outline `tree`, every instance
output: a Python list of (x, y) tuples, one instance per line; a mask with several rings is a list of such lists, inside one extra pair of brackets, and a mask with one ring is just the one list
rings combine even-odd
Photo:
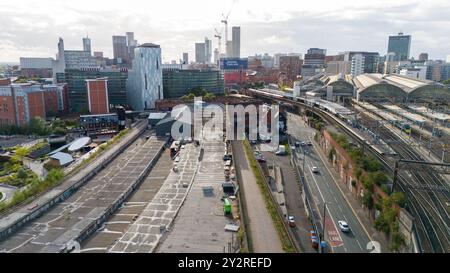
[(50, 133), (50, 129), (46, 124), (45, 120), (43, 118), (39, 117), (33, 117), (30, 121), (28, 125), (28, 128), (31, 134), (41, 135), (42, 136), (47, 135)]
[(216, 96), (212, 93), (208, 93), (204, 95), (204, 99), (207, 100), (214, 99)]
[(28, 176), (27, 172), (22, 168), (20, 168), (17, 173), (17, 178), (22, 179), (20, 180), (25, 180)]

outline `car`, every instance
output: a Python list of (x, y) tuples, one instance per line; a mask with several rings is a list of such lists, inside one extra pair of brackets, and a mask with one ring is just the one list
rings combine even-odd
[(350, 230), (350, 229), (346, 221), (340, 220), (339, 222), (338, 220), (338, 225), (341, 231), (344, 232), (349, 232)]
[(177, 162), (181, 161), (180, 160), (180, 157), (178, 156), (177, 156), (174, 161)]
[(306, 142), (302, 141), (300, 143), (301, 146), (306, 146)]
[(308, 145), (306, 146), (313, 146), (312, 142), (310, 141), (309, 140), (306, 144)]
[(296, 225), (294, 216), (290, 215), (292, 216), (288, 216), (288, 223), (290, 227), (295, 227)]
[(295, 147), (300, 147), (300, 142), (298, 141), (295, 142)]
[(225, 154), (223, 157), (223, 161), (233, 160), (232, 159), (232, 155), (229, 154)]
[(310, 236), (312, 247), (316, 249), (319, 247), (319, 241), (315, 231), (313, 230), (310, 231)]
[(318, 173), (319, 171), (318, 167), (314, 166), (313, 167), (312, 165), (311, 170), (313, 173)]

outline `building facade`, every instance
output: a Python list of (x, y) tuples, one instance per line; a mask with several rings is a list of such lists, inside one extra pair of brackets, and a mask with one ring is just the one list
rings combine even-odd
[(195, 62), (198, 63), (206, 63), (206, 47), (205, 43), (195, 43)]
[(88, 102), (88, 94), (86, 82), (87, 79), (108, 78), (108, 100), (110, 107), (118, 105), (128, 105), (127, 96), (127, 81), (128, 73), (127, 69), (104, 69), (97, 68), (93, 69), (69, 69), (62, 73), (57, 73), (57, 83), (67, 83), (69, 92), (70, 106), (70, 112), (88, 112), (89, 107)]
[(356, 54), (352, 57), (351, 66), (351, 75), (354, 77), (360, 75), (364, 73), (364, 67), (365, 57), (361, 54)]
[(163, 70), (163, 82), (164, 98), (179, 98), (185, 95), (189, 94), (192, 89), (204, 89), (207, 91), (216, 95), (222, 95), (224, 92), (224, 82), (223, 73), (218, 70), (174, 70)]
[(20, 60), (20, 67), (21, 75), (25, 77), (36, 77), (34, 76), (45, 78), (51, 78), (53, 75), (53, 62), (54, 62), (53, 58), (35, 58), (21, 57)]
[(113, 37), (112, 35), (113, 49), (113, 57), (117, 62), (119, 64), (128, 64), (129, 58), (129, 56), (127, 44), (127, 38), (126, 36), (114, 35)]
[(239, 58), (240, 58), (240, 54), (241, 38), (240, 39), (241, 34), (241, 30), (239, 26), (233, 26), (232, 29), (232, 57)]
[(300, 75), (301, 69), (303, 62), (298, 56), (282, 56), (280, 57), (280, 61), (279, 68), (281, 73), (284, 73), (289, 80), (295, 80), (298, 75)]
[(352, 62), (353, 56), (360, 54), (364, 57), (364, 73), (377, 73), (378, 71), (378, 66), (380, 57), (378, 52), (374, 52), (354, 51), (348, 51), (343, 53), (344, 55), (344, 61)]
[(405, 35), (401, 32), (397, 35), (393, 36), (389, 36), (388, 49), (387, 53), (394, 53), (394, 61), (404, 61), (409, 59), (410, 54), (411, 40), (411, 36), (409, 35)]
[(90, 114), (109, 114), (108, 87), (108, 78), (98, 78), (96, 79), (88, 79), (86, 80), (89, 110)]
[(92, 54), (91, 47), (91, 42), (90, 38), (86, 37), (82, 39), (83, 45), (83, 51), (89, 52), (89, 56), (90, 55)]
[(135, 50), (135, 58), (132, 64), (133, 69), (129, 71), (127, 83), (127, 94), (129, 103), (133, 108), (134, 110), (141, 111), (145, 109), (153, 109), (155, 106), (155, 101), (163, 98), (163, 85), (161, 49), (159, 45), (148, 43), (138, 46)]
[(304, 57), (304, 64), (307, 65), (312, 65), (320, 67), (323, 67), (325, 64), (326, 49), (314, 48), (310, 48), (307, 52)]

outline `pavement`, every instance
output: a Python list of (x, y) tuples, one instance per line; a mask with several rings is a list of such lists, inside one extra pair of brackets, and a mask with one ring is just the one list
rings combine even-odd
[(253, 252), (258, 253), (283, 253), (282, 245), (279, 236), (272, 220), (271, 216), (268, 211), (261, 191), (256, 181), (256, 179), (248, 162), (242, 141), (233, 141), (233, 156), (235, 161), (237, 176), (241, 178), (238, 185), (242, 188), (245, 195), (245, 203), (242, 208), (247, 210), (248, 222), (249, 230), (246, 231), (251, 233), (251, 243), (253, 248)]
[[(159, 245), (157, 252), (170, 253), (222, 253), (228, 250), (228, 242), (235, 246), (234, 241), (237, 233), (225, 230), (225, 225), (230, 224), (235, 224), (234, 218), (224, 215), (222, 198), (223, 194), (222, 184), (225, 180), (223, 156), (225, 152), (225, 146), (222, 138), (216, 135), (216, 139), (207, 138), (203, 140), (201, 145), (203, 149), (200, 163), (191, 188), (184, 203), (166, 237)], [(206, 188), (212, 188), (212, 191), (207, 191)]]
[(143, 182), (123, 205), (113, 216), (108, 219), (102, 227), (81, 244), (81, 252), (94, 253), (102, 253), (106, 252), (113, 246), (115, 242), (121, 238), (126, 230), (133, 224), (135, 217), (141, 215), (145, 208), (153, 199), (156, 194), (160, 189), (170, 172), (173, 162), (172, 158), (170, 156), (170, 150), (168, 149), (162, 153), (157, 162)]
[(275, 165), (280, 167), (281, 169), (283, 185), (283, 191), (285, 198), (285, 202), (288, 213), (288, 215), (293, 215), (296, 223), (296, 228), (290, 228), (295, 242), (296, 242), (301, 253), (316, 253), (317, 251), (312, 247), (310, 239), (310, 232), (313, 228), (305, 212), (305, 206), (302, 199), (302, 195), (298, 177), (290, 162), (290, 155), (282, 156), (278, 156), (271, 152), (261, 152), (266, 159), (268, 165)]
[[(313, 136), (315, 131), (307, 127), (299, 116), (288, 113), (288, 133), (299, 141), (311, 141), (315, 146), (304, 146), (306, 156), (305, 167), (305, 178), (312, 192), (317, 214), (321, 216), (321, 222), (325, 223), (325, 239), (334, 252), (367, 253), (366, 246), (371, 240), (371, 233), (367, 231), (366, 225), (362, 222), (362, 218), (354, 209), (351, 203), (347, 201), (351, 199), (344, 194), (334, 177), (340, 177), (330, 171), (332, 170), (327, 165), (326, 159), (319, 156)], [(346, 220), (352, 232), (346, 233), (341, 232), (338, 226), (338, 220)], [(301, 163), (300, 168), (302, 168), (303, 150), (298, 148), (295, 152), (299, 163)], [(319, 168), (319, 173), (313, 173), (311, 169), (314, 165)], [(325, 216), (325, 221), (323, 219), (324, 203), (326, 203)]]
[(151, 137), (146, 141), (147, 132), (145, 133), (133, 143), (121, 154), (72, 195), (63, 202), (57, 204), (41, 216), (29, 222), (10, 237), (0, 243), (0, 250), (7, 252), (58, 252), (63, 245), (75, 237), (83, 230), (99, 217), (104, 211), (124, 193), (143, 171), (151, 160), (155, 157), (165, 141)]

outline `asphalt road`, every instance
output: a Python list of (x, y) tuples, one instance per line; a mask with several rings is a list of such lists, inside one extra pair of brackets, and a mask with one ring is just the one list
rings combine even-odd
[[(326, 166), (318, 155), (313, 138), (314, 130), (305, 126), (303, 122), (299, 116), (288, 114), (288, 133), (295, 138), (301, 141), (311, 141), (314, 145), (304, 147), (306, 156), (305, 167), (305, 177), (313, 196), (317, 211), (322, 217), (324, 209), (324, 202), (326, 203), (325, 222), (325, 239), (332, 248), (333, 252), (337, 252), (364, 253), (369, 252), (365, 247), (370, 240), (363, 227), (352, 209), (348, 204), (343, 195)], [(349, 233), (342, 233), (337, 225), (339, 220), (343, 220), (347, 222), (351, 230)], [(303, 152), (302, 148), (297, 148), (296, 153), (301, 169), (303, 164)], [(313, 173), (311, 169), (314, 165), (319, 168), (319, 173)]]

